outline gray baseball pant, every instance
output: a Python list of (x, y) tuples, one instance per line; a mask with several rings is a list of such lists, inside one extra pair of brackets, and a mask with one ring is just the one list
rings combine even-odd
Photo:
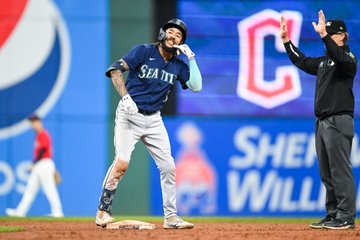
[(355, 186), (350, 157), (352, 142), (354, 135), (354, 124), (353, 119), (350, 115), (345, 114), (341, 115), (335, 115), (322, 119), (316, 118), (316, 148), (321, 179), (326, 189), (326, 201), (325, 205), (327, 214), (333, 217), (349, 222), (354, 223), (356, 212), (356, 197)]
[(171, 148), (168, 134), (159, 111), (154, 114), (149, 116), (145, 116), (140, 113), (131, 115), (122, 110), (121, 101), (116, 112), (114, 138), (115, 152), (116, 156), (112, 166), (110, 166), (106, 177), (103, 184), (104, 188), (111, 191), (115, 191), (117, 187), (118, 183), (121, 179), (114, 179), (110, 174), (116, 161), (121, 160), (129, 163), (133, 151), (137, 142), (140, 140), (144, 143), (155, 162), (160, 172), (160, 180), (161, 184), (164, 215), (167, 218), (177, 214), (176, 201), (176, 171), (174, 159), (171, 155)]

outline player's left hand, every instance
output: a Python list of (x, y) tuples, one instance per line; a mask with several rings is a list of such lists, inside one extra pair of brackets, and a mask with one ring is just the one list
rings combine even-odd
[(60, 174), (58, 170), (56, 169), (55, 168), (54, 176), (54, 180), (56, 185), (60, 185), (62, 181), (61, 175)]
[(184, 54), (188, 57), (189, 61), (190, 60), (194, 59), (195, 55), (192, 51), (187, 44), (178, 45), (174, 44), (173, 47), (178, 49)]
[(129, 94), (127, 94), (121, 99), (123, 102), (124, 111), (128, 113), (129, 114), (136, 114), (138, 112), (138, 108), (135, 102), (134, 102)]

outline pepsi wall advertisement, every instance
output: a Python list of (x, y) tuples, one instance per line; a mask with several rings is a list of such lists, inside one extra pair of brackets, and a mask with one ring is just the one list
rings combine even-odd
[[(280, 119), (274, 120), (255, 118), (222, 118), (178, 117), (165, 119), (172, 146), (172, 151), (177, 167), (177, 201), (178, 211), (182, 215), (209, 216), (213, 215), (226, 216), (272, 216), (295, 217), (308, 217), (323, 216), (325, 212), (325, 189), (321, 182), (319, 174), (314, 139), (314, 129), (315, 119), (302, 119), (296, 120)], [(359, 141), (360, 125), (356, 123), (351, 158), (356, 185), (357, 199), (356, 205), (359, 215), (360, 205), (360, 145)], [(163, 215), (159, 175), (158, 169), (153, 163), (152, 172), (152, 214)]]
[[(0, 5), (0, 215), (4, 215), (4, 208), (16, 208), (23, 194), (29, 174), (28, 168), (33, 156), (34, 133), (27, 118), (31, 113), (37, 113), (43, 120), (45, 128), (50, 132), (53, 143), (53, 160), (62, 177), (62, 183), (58, 188), (65, 215), (89, 215), (95, 213), (105, 169), (107, 138), (108, 92), (107, 88), (108, 84), (104, 76), (104, 70), (107, 66), (107, 1), (95, 0), (90, 2), (83, 0), (76, 1), (46, 0), (1, 0)], [(50, 212), (49, 203), (40, 190), (27, 215), (44, 215)]]
[[(178, 16), (187, 23), (189, 33), (187, 43), (195, 53), (197, 62), (203, 77), (203, 89), (201, 93), (195, 95), (188, 91), (183, 91), (179, 88), (178, 110), (179, 114), (255, 116), (313, 117), (314, 113), (313, 109), (316, 77), (305, 73), (293, 66), (286, 53), (279, 35), (280, 18), (283, 14), (287, 20), (290, 40), (307, 56), (318, 57), (324, 55), (324, 45), (319, 36), (313, 29), (312, 22), (318, 22), (318, 10), (323, 9), (326, 19), (343, 19), (346, 23), (349, 35), (348, 43), (353, 54), (359, 58), (360, 54), (360, 34), (358, 30), (360, 26), (360, 2), (352, 0), (336, 1), (291, 1), (290, 5), (288, 1), (253, 1), (249, 0), (235, 1), (220, 0), (206, 1), (178, 0)], [(354, 85), (356, 105), (360, 106), (360, 91), (359, 85), (360, 75), (357, 74)], [(360, 117), (360, 108), (356, 107), (356, 116)]]

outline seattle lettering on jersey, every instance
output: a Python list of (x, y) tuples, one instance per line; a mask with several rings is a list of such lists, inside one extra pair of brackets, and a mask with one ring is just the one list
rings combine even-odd
[(148, 65), (145, 64), (141, 66), (141, 72), (138, 76), (139, 78), (158, 79), (170, 83), (172, 86), (177, 78), (177, 75), (167, 72), (162, 69), (160, 73), (160, 78), (159, 75), (159, 69), (157, 68), (149, 68)]

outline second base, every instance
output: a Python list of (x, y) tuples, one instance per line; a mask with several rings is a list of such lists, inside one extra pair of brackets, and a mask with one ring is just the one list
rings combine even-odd
[(146, 230), (144, 229), (150, 230), (155, 229), (155, 225), (150, 223), (145, 222), (136, 220), (125, 220), (116, 222), (108, 224), (107, 223), (106, 229), (131, 229)]

